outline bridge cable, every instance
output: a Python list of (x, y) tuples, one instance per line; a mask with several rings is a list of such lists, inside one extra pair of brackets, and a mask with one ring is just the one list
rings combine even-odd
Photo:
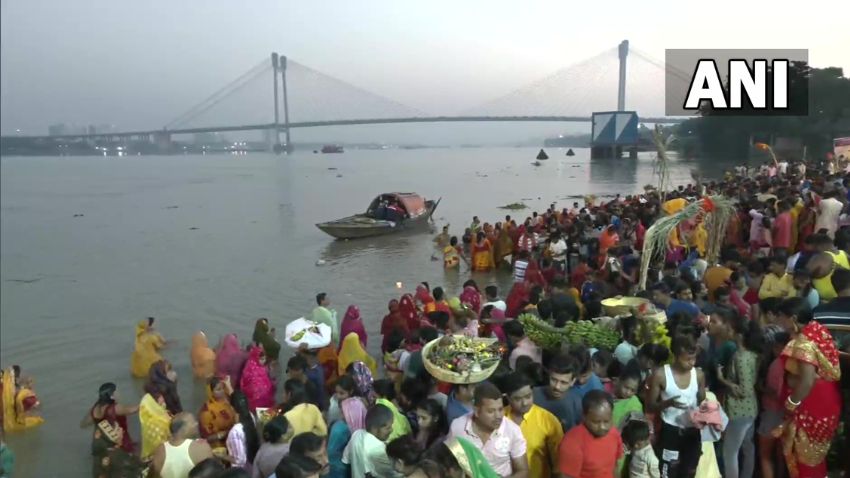
[[(175, 119), (166, 124), (165, 128), (170, 129), (175, 126), (182, 125), (192, 120), (238, 90), (258, 76), (272, 68), (268, 59), (264, 59), (238, 77), (182, 114)], [(209, 105), (210, 101), (214, 104)]]

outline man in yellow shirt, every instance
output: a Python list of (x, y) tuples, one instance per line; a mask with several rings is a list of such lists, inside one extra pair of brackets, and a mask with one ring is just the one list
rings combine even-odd
[(707, 289), (709, 298), (713, 301), (715, 291), (720, 287), (724, 286), (731, 276), (733, 272), (739, 268), (740, 264), (740, 254), (733, 248), (725, 249), (721, 254), (721, 264), (707, 268), (703, 276), (703, 279)]
[(769, 271), (765, 276), (759, 290), (759, 299), (763, 300), (767, 298), (784, 298), (793, 297), (797, 294), (793, 284), (793, 279), (790, 275), (786, 273), (786, 261), (781, 257), (773, 256), (770, 258)]
[(509, 401), (509, 407), (505, 409), (505, 416), (519, 426), (527, 443), (526, 455), (529, 463), (529, 476), (537, 478), (551, 478), (558, 475), (558, 457), (560, 443), (564, 434), (560, 421), (552, 413), (533, 403), (533, 396), (532, 383), (524, 373), (514, 372), (503, 379), (503, 390)]

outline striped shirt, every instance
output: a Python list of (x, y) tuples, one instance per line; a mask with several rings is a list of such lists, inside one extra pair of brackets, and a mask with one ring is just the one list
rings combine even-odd
[(832, 334), (840, 350), (845, 350), (850, 344), (850, 297), (838, 297), (828, 302), (821, 305), (813, 310), (815, 320), (826, 327)]

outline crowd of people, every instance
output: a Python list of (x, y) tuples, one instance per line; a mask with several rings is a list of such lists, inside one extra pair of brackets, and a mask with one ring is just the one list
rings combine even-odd
[[(446, 228), (435, 239), (449, 274), (468, 266), (479, 282), (486, 272), (511, 274), (513, 284), (504, 300), (498, 287), (468, 280), (457, 294), (423, 283), (390, 303), (380, 326), (381, 356), (377, 360), (366, 351), (369, 338), (358, 308), (351, 305), (339, 321), (327, 294), (319, 293), (310, 318), (332, 329), (331, 345), (317, 349), (303, 347), (284, 352), (268, 319), (258, 319), (248, 344), (229, 333), (213, 348), (202, 331), (194, 335), (190, 355), (194, 378), (206, 382), (207, 399), (198, 409), (184, 410), (171, 363), (161, 355), (167, 344), (150, 317), (138, 323), (130, 367), (132, 375), (145, 380), (145, 394), (136, 406), (119, 402), (115, 383), (104, 383), (80, 425), (92, 429), (93, 477), (209, 477), (294, 478), (317, 477), (570, 477), (826, 477), (828, 470), (848, 470), (849, 442), (838, 434), (842, 421), (847, 435), (848, 376), (840, 374), (850, 351), (849, 174), (813, 170), (802, 163), (731, 172), (721, 181), (683, 186), (665, 194), (653, 190), (600, 203), (591, 198), (564, 209), (553, 206), (518, 223), (509, 216), (492, 226), (475, 218), (460, 240)], [(645, 343), (636, 332), (644, 311), (613, 317), (622, 339), (611, 350), (571, 342), (544, 349), (528, 335), (519, 317), (528, 313), (556, 328), (577, 320), (599, 320), (607, 315), (602, 300), (619, 296), (641, 296), (666, 314), (667, 341)], [(439, 381), (427, 372), (422, 346), (447, 334), (496, 338), (505, 345), (503, 361), (487, 381), (452, 384)], [(706, 195), (722, 195), (737, 203), (723, 238), (712, 238), (701, 221), (684, 221), (669, 235), (667, 250), (650, 262), (646, 291), (641, 288), (641, 249), (647, 231), (658, 217), (674, 214)], [(8, 433), (40, 424), (32, 383), (11, 367), (3, 375), (3, 425)], [(130, 435), (127, 420), (137, 415), (141, 426), (140, 445)], [(723, 241), (720, 259), (711, 264), (707, 255), (712, 240)]]

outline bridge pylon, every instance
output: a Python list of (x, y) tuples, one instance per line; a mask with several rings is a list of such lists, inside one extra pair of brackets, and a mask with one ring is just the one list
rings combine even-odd
[(284, 149), (287, 153), (291, 153), (294, 148), (291, 141), (288, 99), (287, 80), (287, 57), (283, 55), (279, 55), (279, 68), (281, 76), (284, 114), (284, 121), (283, 125), (285, 136), (285, 142)]

